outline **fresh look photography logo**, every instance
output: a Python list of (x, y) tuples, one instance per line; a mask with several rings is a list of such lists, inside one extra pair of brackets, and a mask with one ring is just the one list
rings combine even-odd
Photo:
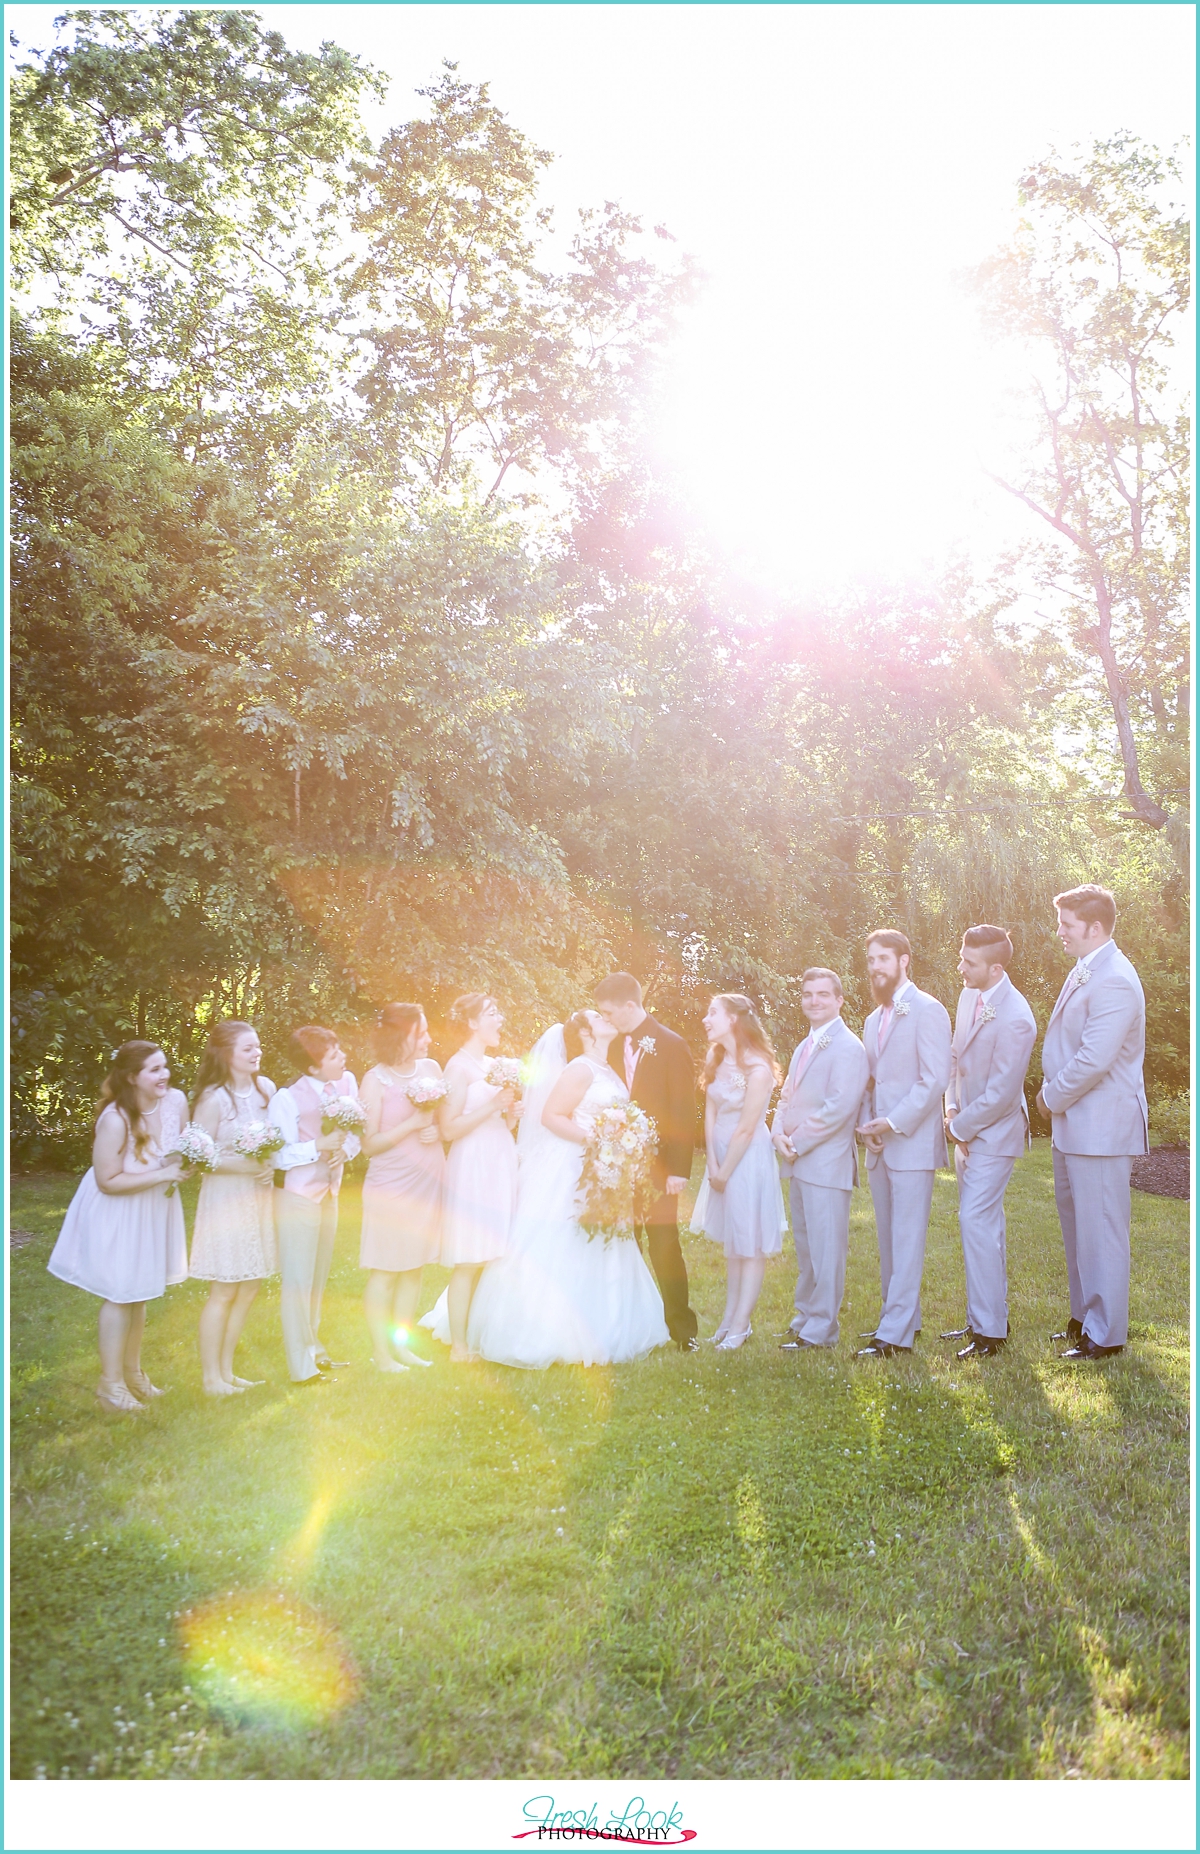
[(696, 1838), (697, 1831), (683, 1826), (682, 1811), (676, 1802), (666, 1809), (651, 1810), (640, 1795), (632, 1798), (621, 1807), (604, 1810), (595, 1802), (587, 1808), (558, 1809), (553, 1795), (544, 1794), (528, 1799), (523, 1806), (523, 1815), (528, 1826), (512, 1835), (515, 1840), (534, 1838), (540, 1841), (605, 1841), (634, 1845), (662, 1847), (683, 1845)]

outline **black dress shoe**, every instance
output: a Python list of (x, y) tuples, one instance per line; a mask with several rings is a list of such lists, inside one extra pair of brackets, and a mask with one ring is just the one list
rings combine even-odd
[(968, 1322), (963, 1328), (944, 1331), (939, 1335), (942, 1340), (969, 1339), (974, 1337), (973, 1330)]
[(1060, 1358), (1071, 1361), (1090, 1360), (1102, 1360), (1123, 1352), (1124, 1346), (1100, 1346), (1090, 1339), (1086, 1334), (1082, 1334), (1077, 1345), (1059, 1354)]
[(293, 1385), (298, 1388), (311, 1386), (321, 1384), (330, 1381), (318, 1371), (313, 1376), (300, 1380), (293, 1380)]
[(779, 1349), (800, 1351), (805, 1350), (821, 1350), (828, 1349), (814, 1342), (809, 1341), (798, 1335), (793, 1335), (791, 1340), (781, 1345)]
[(681, 1352), (688, 1353), (699, 1351), (699, 1340), (694, 1336), (692, 1336), (676, 1342), (677, 1347)]
[(975, 1358), (991, 1357), (997, 1355), (1007, 1343), (1007, 1338), (989, 1338), (974, 1333), (967, 1346), (957, 1351), (956, 1356), (959, 1361)]
[(1078, 1346), (1083, 1336), (1082, 1322), (1072, 1317), (1068, 1319), (1066, 1329), (1055, 1332), (1050, 1335), (1052, 1342), (1068, 1341), (1072, 1346)]
[(873, 1328), (868, 1331), (863, 1331), (859, 1333), (859, 1337), (869, 1340), (873, 1340), (876, 1334), (877, 1328)]
[(856, 1358), (887, 1358), (898, 1355), (906, 1355), (911, 1354), (913, 1348), (896, 1345), (876, 1339), (872, 1344), (855, 1353)]
[(350, 1361), (335, 1361), (326, 1356), (315, 1360), (318, 1372), (326, 1372), (341, 1369), (348, 1368)]

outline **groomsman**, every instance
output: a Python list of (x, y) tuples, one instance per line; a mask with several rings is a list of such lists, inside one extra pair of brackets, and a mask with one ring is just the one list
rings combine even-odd
[(1008, 979), (1006, 970), (1014, 951), (1005, 929), (983, 924), (969, 928), (963, 937), (958, 970), (964, 981), (951, 1048), (951, 1074), (946, 1096), (946, 1133), (953, 1143), (959, 1195), (959, 1217), (967, 1290), (967, 1328), (941, 1336), (968, 1339), (958, 1358), (993, 1356), (1006, 1344), (1009, 1328), (1007, 1303), (1005, 1193), (1015, 1165), (1028, 1143), (1028, 1116), (1023, 1087), (1036, 1036), (1036, 1023), (1029, 1005)]
[(1066, 1331), (1053, 1336), (1071, 1341), (1062, 1357), (1072, 1360), (1098, 1359), (1121, 1352), (1127, 1339), (1130, 1265), (1130, 1176), (1133, 1156), (1148, 1150), (1148, 1115), (1144, 1087), (1145, 999), (1137, 971), (1112, 940), (1117, 910), (1111, 892), (1091, 883), (1055, 896), (1059, 937), (1065, 952), (1077, 960), (1052, 1013), (1043, 1044), (1043, 1079), (1037, 1107), (1052, 1123), (1055, 1195), (1065, 1248), (1071, 1313)]
[(947, 1010), (935, 997), (919, 990), (909, 977), (911, 946), (905, 934), (895, 930), (878, 930), (866, 942), (868, 975), (877, 1005), (863, 1028), (870, 1075), (859, 1129), (868, 1149), (868, 1172), (875, 1212), (880, 1260), (882, 1311), (870, 1344), (856, 1355), (864, 1359), (911, 1352), (920, 1323), (920, 1287), (936, 1169), (948, 1164), (942, 1105), (950, 1074), (951, 1025)]
[(772, 1136), (783, 1161), (781, 1171), (790, 1181), (791, 1220), (798, 1268), (795, 1302), (796, 1316), (781, 1349), (795, 1351), (835, 1346), (839, 1336), (839, 1315), (844, 1289), (852, 1190), (858, 1179), (855, 1123), (870, 1073), (863, 1045), (842, 1021), (843, 989), (839, 976), (828, 968), (809, 968), (802, 976), (801, 1006), (811, 1031), (793, 1054), (772, 1126)]
[(649, 1257), (663, 1299), (664, 1317), (671, 1337), (683, 1351), (697, 1350), (697, 1318), (689, 1303), (689, 1285), (677, 1227), (679, 1197), (690, 1176), (695, 1144), (695, 1086), (693, 1058), (684, 1039), (645, 1013), (640, 984), (630, 973), (609, 974), (596, 988), (593, 996), (599, 1013), (619, 1031), (609, 1048), (609, 1064), (626, 1083), (632, 1100), (656, 1121), (659, 1143), (655, 1164), (656, 1195), (650, 1203), (637, 1207), (639, 1241), (645, 1236)]

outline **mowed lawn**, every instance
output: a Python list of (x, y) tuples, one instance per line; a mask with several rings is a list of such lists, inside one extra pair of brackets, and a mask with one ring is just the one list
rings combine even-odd
[[(920, 1343), (911, 1360), (858, 1364), (851, 1352), (879, 1306), (870, 1196), (857, 1192), (842, 1342), (834, 1354), (783, 1355), (774, 1341), (789, 1317), (795, 1267), (788, 1253), (770, 1267), (752, 1342), (738, 1354), (664, 1352), (615, 1370), (454, 1368), (433, 1344), (434, 1369), (386, 1379), (372, 1371), (361, 1314), (356, 1190), (347, 1190), (324, 1331), (334, 1356), (354, 1361), (324, 1388), (292, 1388), (284, 1378), (276, 1290), (265, 1290), (251, 1316), (241, 1369), (267, 1385), (216, 1405), (202, 1397), (194, 1335), (204, 1288), (188, 1283), (150, 1308), (145, 1362), (171, 1393), (140, 1419), (117, 1419), (95, 1405), (95, 1302), (46, 1275), (45, 1259), (75, 1181), (48, 1177), (13, 1182), (13, 1224), (36, 1238), (12, 1256), (12, 1768), (14, 1777), (349, 1778), (1185, 1777), (1188, 1768), (1188, 1206), (1134, 1193), (1133, 1335), (1125, 1356), (1101, 1367), (1059, 1364), (1046, 1337), (1068, 1311), (1046, 1141), (1019, 1165), (1009, 1198), (1013, 1343), (997, 1361), (960, 1366), (938, 1329), (960, 1324), (965, 1300), (950, 1174), (937, 1180)], [(712, 1332), (723, 1301), (721, 1253), (694, 1236), (685, 1240), (702, 1333)], [(426, 1305), (446, 1278), (428, 1271)]]

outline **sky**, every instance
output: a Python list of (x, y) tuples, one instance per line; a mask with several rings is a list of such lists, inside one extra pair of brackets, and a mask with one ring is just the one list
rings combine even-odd
[[(809, 5), (503, 4), (259, 5), (290, 43), (310, 50), (329, 37), (383, 69), (393, 82), (370, 124), (377, 133), (424, 108), (414, 92), (452, 58), (532, 140), (556, 154), (543, 193), (560, 218), (610, 198), (672, 233), (705, 273), (703, 292), (682, 319), (652, 426), (653, 447), (719, 551), (750, 581), (774, 592), (816, 593), (861, 578), (927, 578), (957, 549), (983, 561), (1025, 530), (1026, 518), (984, 473), (1001, 462), (1011, 425), (1005, 398), (1018, 383), (1015, 357), (988, 349), (962, 275), (1008, 238), (1017, 220), (1016, 178), (1039, 157), (1127, 129), (1167, 147), (1191, 131), (1194, 106), (1194, 13), (1190, 5)], [(45, 45), (56, 8), (6, 6), (6, 23), (26, 42)]]

